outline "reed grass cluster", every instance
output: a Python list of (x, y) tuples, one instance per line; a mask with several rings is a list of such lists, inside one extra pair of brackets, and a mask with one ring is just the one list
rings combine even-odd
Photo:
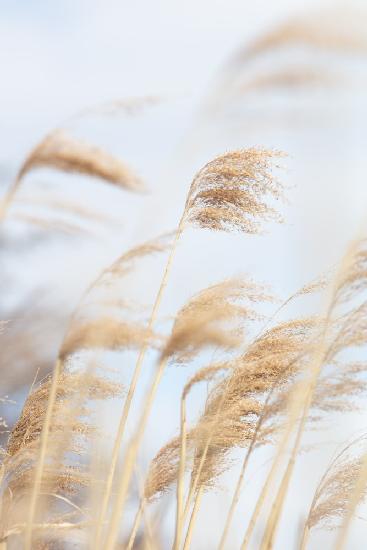
[[(33, 382), (20, 415), (12, 427), (1, 455), (0, 549), (88, 548), (92, 550), (198, 548), (195, 537), (205, 510), (205, 499), (219, 491), (223, 480), (232, 473), (232, 484), (223, 514), (217, 549), (233, 548), (234, 539), (240, 549), (273, 550), (277, 547), (279, 526), (287, 520), (284, 510), (307, 432), (321, 432), (325, 421), (361, 407), (365, 393), (367, 328), (367, 238), (363, 235), (350, 245), (337, 268), (307, 284), (279, 303), (267, 286), (243, 274), (230, 275), (197, 291), (169, 317), (162, 315), (162, 305), (185, 231), (237, 232), (245, 239), (263, 235), (271, 224), (284, 222), (282, 208), (288, 190), (282, 179), (283, 152), (258, 146), (225, 152), (207, 162), (189, 181), (187, 195), (176, 229), (124, 252), (100, 273), (83, 294), (68, 323), (52, 372)], [(306, 516), (300, 518), (296, 548), (307, 549), (316, 529), (337, 530), (332, 543), (337, 550), (347, 548), (349, 531), (367, 494), (366, 434), (347, 444), (331, 461), (315, 489)], [(0, 220), (4, 226), (19, 188), (29, 172), (44, 168), (98, 178), (129, 193), (141, 192), (146, 186), (125, 163), (105, 151), (82, 142), (57, 129), (40, 141), (23, 162), (1, 205)], [(357, 38), (351, 41), (335, 32), (297, 19), (259, 40), (235, 59), (234, 65), (268, 50), (291, 42), (312, 44), (323, 50), (364, 51), (366, 43)], [(180, 425), (143, 468), (139, 463), (162, 379), (169, 369), (179, 369), (182, 377), (188, 371), (176, 406)], [(139, 303), (130, 296), (126, 278), (135, 275), (142, 261), (156, 255), (165, 263), (151, 304)], [(22, 338), (22, 325), (11, 334), (11, 321), (0, 321), (0, 341), (8, 351), (12, 345), (32, 361), (32, 342)], [(265, 447), (271, 456), (257, 494), (249, 490), (250, 468)], [(288, 315), (290, 303), (296, 312), (298, 301), (312, 297), (321, 303), (315, 315)], [(105, 454), (101, 417), (111, 413), (111, 400), (117, 427)], [(132, 372), (123, 387), (105, 358), (112, 354)], [(160, 531), (156, 511), (168, 504), (174, 522), (169, 533)], [(317, 74), (279, 75), (280, 81), (300, 84), (320, 81)], [(207, 387), (198, 411), (192, 404), (195, 391)], [(242, 532), (233, 534), (236, 514), (240, 515)], [(68, 210), (70, 204), (56, 201), (55, 207)], [(89, 216), (83, 205), (77, 211), (78, 215)], [(267, 86), (269, 81), (260, 79), (254, 86)]]
[[(143, 244), (125, 253), (103, 272), (87, 290), (73, 316), (60, 349), (54, 373), (32, 389), (18, 421), (10, 432), (3, 464), (2, 541), (18, 538), (28, 550), (35, 544), (67, 544), (68, 537), (89, 540), (95, 548), (116, 548), (120, 535), (120, 526), (139, 450), (158, 386), (167, 366), (194, 364), (211, 349), (223, 357), (201, 367), (188, 379), (182, 391), (180, 433), (164, 445), (150, 463), (127, 548), (133, 548), (144, 509), (176, 486), (176, 525), (173, 546), (177, 549), (190, 547), (203, 493), (216, 487), (222, 474), (231, 467), (231, 455), (236, 448), (245, 450), (244, 459), (219, 545), (224, 549), (250, 459), (259, 446), (276, 444), (278, 451), (244, 537), (242, 548), (247, 548), (255, 525), (285, 448), (294, 431), (298, 439), (266, 526), (262, 547), (271, 549), (275, 541), (276, 528), (307, 418), (314, 424), (320, 421), (320, 412), (340, 411), (353, 406), (352, 398), (365, 389), (361, 377), (366, 365), (361, 361), (344, 362), (340, 357), (346, 349), (364, 346), (366, 342), (366, 307), (360, 299), (367, 287), (366, 248), (363, 239), (354, 244), (348, 252), (336, 277), (326, 315), (278, 322), (275, 317), (290, 301), (327, 287), (325, 277), (306, 285), (287, 300), (266, 321), (257, 309), (260, 303), (272, 304), (275, 300), (264, 287), (245, 277), (232, 278), (207, 287), (194, 296), (177, 312), (169, 333), (157, 335), (154, 331), (160, 300), (165, 289), (177, 244), (187, 224), (217, 231), (239, 230), (249, 234), (260, 231), (263, 222), (281, 219), (267, 197), (277, 200), (283, 197), (284, 188), (273, 175), (274, 159), (281, 154), (259, 148), (227, 153), (208, 163), (193, 179), (180, 223), (175, 234)], [(107, 476), (95, 466), (92, 452), (97, 430), (92, 403), (120, 395), (121, 389), (93, 355), (102, 350), (128, 350), (140, 350), (135, 371), (127, 394)], [(168, 254), (167, 263), (151, 316), (146, 322), (131, 320), (132, 306), (127, 300), (104, 298), (97, 292), (98, 307), (92, 315), (88, 308), (97, 290), (113, 288), (112, 282), (124, 278), (141, 258), (156, 253)], [(335, 516), (347, 518), (350, 503), (348, 497), (357, 487), (363, 462), (354, 455), (347, 464), (339, 460), (333, 463), (316, 491), (302, 535), (303, 548), (311, 528)], [(121, 466), (117, 469), (122, 441), (146, 351), (156, 348), (156, 365), (136, 431), (126, 442)], [(210, 390), (202, 413), (193, 426), (187, 426), (186, 411), (192, 389), (203, 382), (210, 383)], [(94, 521), (86, 521), (84, 508), (95, 489), (103, 495), (93, 515)], [(82, 369), (75, 367), (76, 356), (93, 352)], [(250, 325), (261, 322), (264, 326), (255, 337), (251, 337)], [(49, 165), (57, 164), (52, 152)], [(359, 490), (358, 502), (364, 497), (364, 491)], [(61, 168), (68, 170), (75, 167), (63, 164)]]

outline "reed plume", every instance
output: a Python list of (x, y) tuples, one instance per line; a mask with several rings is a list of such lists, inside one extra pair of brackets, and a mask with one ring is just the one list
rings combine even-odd
[[(351, 10), (323, 8), (319, 10), (293, 17), (263, 36), (255, 40), (250, 46), (238, 53), (237, 61), (249, 59), (261, 53), (280, 47), (290, 45), (304, 45), (328, 51), (339, 51), (351, 53), (365, 53), (367, 49), (367, 40), (361, 28), (357, 29), (355, 24), (365, 19), (366, 14), (364, 10), (349, 9)], [(328, 25), (323, 24), (325, 16), (328, 20)], [(345, 24), (346, 20), (350, 22), (350, 26)]]
[[(18, 193), (13, 202), (13, 206), (12, 219), (37, 227), (45, 231), (49, 230), (63, 233), (67, 235), (86, 234), (93, 235), (97, 228), (97, 224), (114, 225), (118, 225), (117, 220), (113, 220), (110, 216), (96, 211), (81, 205), (76, 202), (57, 197), (48, 196), (44, 194), (39, 196)], [(69, 216), (67, 221), (64, 216)], [(33, 209), (29, 212), (28, 207)]]
[[(151, 329), (155, 323), (163, 293), (167, 283), (177, 245), (187, 223), (191, 223), (200, 227), (221, 230), (237, 229), (249, 233), (259, 232), (259, 221), (277, 218), (280, 222), (280, 216), (276, 214), (276, 210), (267, 203), (261, 201), (261, 195), (281, 198), (282, 185), (274, 178), (273, 170), (276, 166), (272, 159), (280, 154), (273, 151), (253, 148), (225, 154), (216, 158), (201, 169), (194, 178), (189, 190), (184, 210), (177, 228), (176, 237), (171, 249), (161, 283), (153, 306), (148, 328)], [(126, 498), (134, 461), (153, 399), (163, 373), (166, 360), (161, 360), (151, 383), (151, 388), (138, 432), (128, 451), (128, 466), (121, 479), (116, 502), (113, 512), (107, 542), (107, 550), (112, 549), (116, 539), (121, 509)], [(147, 347), (143, 347), (137, 361), (128, 396), (121, 418), (114, 448), (119, 448), (130, 406), (130, 402), (136, 386)], [(106, 509), (107, 504), (105, 498), (103, 508)], [(212, 193), (214, 200), (209, 200)], [(113, 477), (113, 470), (109, 476)]]
[(46, 136), (29, 154), (21, 166), (15, 179), (2, 202), (0, 214), (0, 220), (3, 218), (24, 177), (30, 172), (39, 168), (52, 168), (69, 173), (76, 173), (99, 178), (119, 187), (132, 191), (142, 191), (144, 187), (140, 179), (122, 162), (102, 149), (89, 145), (66, 134), (63, 130), (57, 129)]
[(253, 234), (261, 232), (262, 223), (270, 220), (280, 222), (282, 218), (278, 211), (268, 203), (269, 199), (277, 200), (284, 199), (284, 185), (274, 177), (273, 169), (279, 167), (274, 160), (284, 156), (281, 152), (257, 148), (235, 151), (219, 156), (201, 169), (195, 177), (191, 185), (185, 208), (187, 220), (193, 224), (202, 228), (227, 231), (235, 230)]
[[(320, 528), (335, 529), (342, 526), (342, 523), (347, 513), (351, 495), (355, 487), (362, 468), (363, 459), (366, 452), (366, 436), (362, 435), (350, 443), (339, 452), (328, 466), (317, 487), (304, 526), (301, 543), (301, 549), (304, 550), (310, 535), (310, 531), (316, 527)], [(360, 497), (360, 502), (364, 499), (367, 491), (366, 487)]]
[[(89, 425), (86, 420), (91, 416), (91, 409), (86, 408), (88, 402), (114, 397), (120, 392), (120, 386), (106, 378), (106, 371), (95, 374), (95, 366), (89, 366), (85, 372), (74, 373), (73, 368), (72, 356), (86, 349), (139, 348), (149, 340), (153, 345), (153, 335), (148, 333), (143, 325), (125, 322), (118, 318), (100, 316), (92, 320), (86, 315), (93, 297), (101, 291), (110, 289), (112, 283), (131, 270), (138, 259), (165, 249), (164, 238), (140, 245), (120, 257), (95, 280), (86, 291), (73, 315), (61, 346), (55, 371), (52, 379), (47, 379), (36, 391), (32, 392), (25, 404), (21, 418), (11, 434), (8, 446), (9, 459), (6, 470), (14, 471), (13, 493), (17, 494), (24, 483), (23, 462), (26, 466), (28, 483), (27, 492), (31, 492), (29, 507), (33, 516), (28, 519), (27, 529), (32, 526), (38, 500), (44, 484), (49, 484), (53, 480), (53, 493), (63, 490), (71, 490), (79, 475), (75, 465), (64, 464), (59, 455), (61, 448), (66, 455), (75, 456), (79, 452), (74, 435), (78, 434), (77, 443), (83, 434), (87, 445), (93, 435), (93, 423)], [(91, 484), (83, 466), (80, 476), (85, 486)], [(31, 483), (35, 467), (38, 473), (38, 484)], [(72, 475), (72, 484), (66, 486), (66, 481)], [(32, 442), (32, 454), (29, 453), (29, 442)], [(28, 533), (28, 545), (33, 532)], [(56, 464), (49, 465), (50, 457)], [(42, 453), (42, 461), (36, 454)], [(60, 433), (62, 437), (62, 446), (59, 439)], [(131, 303), (128, 311), (131, 315)]]
[(292, 100), (297, 98), (295, 92), (299, 91), (307, 93), (312, 89), (336, 93), (343, 87), (350, 87), (353, 82), (349, 73), (343, 70), (343, 63), (337, 64), (323, 61), (329, 56), (341, 55), (345, 56), (364, 57), (367, 51), (367, 42), (364, 30), (367, 13), (365, 9), (361, 9), (330, 6), (308, 11), (289, 18), (239, 48), (229, 59), (218, 76), (217, 84), (214, 88), (214, 93), (210, 92), (204, 110), (210, 118), (239, 105), (238, 101), (243, 98), (243, 94), (268, 92), (269, 97), (274, 97), (278, 92), (287, 93)]
[[(249, 315), (252, 319), (255, 314), (252, 310), (240, 303), (246, 301), (246, 290), (248, 290), (249, 302), (261, 293), (251, 281), (236, 279), (225, 281), (207, 288), (197, 294), (177, 313), (172, 330), (158, 362), (158, 371), (161, 377), (164, 368), (168, 360), (179, 364), (191, 362), (200, 351), (209, 347), (214, 347), (224, 351), (237, 346), (241, 335), (241, 326)], [(176, 468), (175, 465), (164, 465), (167, 452), (173, 459), (172, 447), (169, 443), (152, 462), (144, 494), (144, 499), (150, 499), (158, 492), (162, 492), (168, 487), (164, 484), (171, 480)], [(148, 407), (143, 418), (145, 423), (149, 411)], [(162, 464), (164, 470), (159, 474)], [(134, 449), (135, 454), (137, 450), (137, 445)], [(166, 481), (162, 483), (163, 476)]]
[[(87, 456), (90, 442), (96, 435), (93, 407), (89, 404), (93, 400), (104, 400), (121, 395), (121, 385), (97, 373), (74, 373), (64, 369), (58, 376), (49, 429), (46, 456), (38, 490), (37, 506), (34, 517), (50, 527), (43, 529), (49, 533), (65, 520), (64, 514), (68, 514), (75, 525), (85, 518), (77, 513), (72, 502), (82, 489), (89, 487), (91, 480), (88, 470)], [(3, 498), (6, 514), (2, 516), (2, 537), (14, 534), (14, 525), (23, 525), (18, 534), (26, 533), (27, 525), (24, 520), (28, 515), (29, 506), (31, 506), (35, 472), (38, 458), (40, 440), (47, 412), (52, 380), (49, 376), (32, 392), (26, 402), (21, 415), (9, 437), (4, 465), (5, 494)]]
[(260, 75), (239, 86), (239, 92), (254, 92), (281, 89), (295, 89), (309, 87), (316, 87), (329, 88), (334, 85), (338, 84), (340, 85), (343, 81), (340, 77), (330, 71), (326, 72), (306, 67), (301, 67), (298, 65), (287, 68), (283, 70), (277, 70)]
[(47, 232), (57, 233), (70, 236), (85, 235), (89, 236), (93, 234), (93, 231), (81, 226), (80, 224), (72, 223), (63, 220), (51, 219), (45, 219), (38, 215), (24, 212), (16, 212), (12, 217), (16, 220), (26, 224), (26, 225), (35, 227), (46, 233)]
[[(213, 346), (220, 348), (233, 348), (240, 344), (244, 336), (241, 326), (238, 320), (242, 319), (243, 325), (246, 321), (258, 318), (256, 311), (248, 305), (244, 303), (246, 299), (250, 302), (266, 298), (265, 293), (261, 294), (259, 286), (243, 278), (229, 279), (209, 287), (195, 295), (177, 314), (170, 337), (164, 348), (163, 357), (168, 357), (175, 363), (186, 363), (193, 359), (196, 353), (204, 347)], [(235, 328), (230, 326), (236, 320)]]
[(6, 328), (1, 337), (1, 346), (0, 369), (3, 379), (3, 388), (7, 393), (15, 391), (24, 385), (31, 384), (35, 373), (33, 368), (37, 367), (40, 377), (44, 376), (50, 371), (57, 352), (54, 347), (60, 345), (58, 340), (55, 336), (65, 324), (65, 319), (60, 310), (59, 304), (51, 305), (46, 305), (41, 301), (40, 290), (29, 294), (7, 313), (9, 320), (5, 326)]
[[(249, 304), (262, 300), (272, 300), (271, 296), (265, 293), (263, 288), (244, 278), (234, 278), (213, 285), (199, 292), (177, 313), (171, 334), (162, 353), (162, 357), (169, 357), (172, 364), (187, 364), (195, 359), (199, 352), (208, 347), (213, 347), (217, 350), (227, 351), (238, 347), (243, 341), (244, 336), (243, 331), (246, 324), (260, 317)], [(151, 464), (151, 469), (146, 486), (146, 491), (150, 498), (156, 494), (168, 490), (170, 483), (161, 483), (160, 489), (154, 490), (154, 483), (152, 477), (160, 478), (157, 471), (166, 467), (173, 473), (174, 469), (172, 465), (168, 465), (171, 458), (175, 460), (179, 457), (174, 455), (174, 450), (179, 451), (178, 438), (174, 439), (163, 447)], [(186, 397), (194, 385), (206, 380), (211, 379), (219, 372), (228, 369), (233, 369), (233, 362), (230, 358), (216, 365), (210, 365), (198, 370), (186, 384), (182, 395)], [(199, 431), (204, 432), (204, 427), (199, 428), (195, 427), (191, 435), (188, 439), (193, 440), (194, 432), (199, 439)], [(177, 477), (177, 470), (171, 482)]]
[(54, 130), (41, 141), (30, 153), (19, 170), (17, 177), (18, 182), (27, 174), (31, 171), (38, 168), (54, 168), (64, 172), (77, 173), (100, 178), (117, 186), (126, 189), (134, 191), (140, 191), (144, 189), (144, 186), (140, 179), (129, 170), (124, 163), (101, 149), (74, 138), (62, 130)]
[[(345, 256), (335, 279), (319, 344), (306, 370), (306, 380), (293, 391), (288, 421), (284, 435), (281, 441), (268, 478), (263, 488), (264, 492), (268, 491), (272, 479), (280, 461), (281, 453), (285, 447), (293, 430), (298, 422), (298, 426), (291, 454), (269, 516), (263, 539), (264, 548), (271, 548), (274, 542), (284, 502), (309, 412), (313, 402), (313, 398), (322, 370), (340, 358), (347, 350), (364, 346), (367, 342), (366, 323), (366, 305), (364, 300), (358, 305), (358, 299), (367, 288), (367, 264), (366, 239), (363, 238), (353, 243)], [(347, 396), (350, 389), (350, 385), (346, 384), (345, 389)], [(338, 385), (342, 395), (345, 387)], [(353, 392), (356, 388), (352, 383)]]
[[(230, 528), (234, 512), (238, 502), (243, 483), (246, 470), (253, 450), (259, 446), (272, 440), (279, 422), (277, 418), (286, 411), (289, 386), (310, 353), (310, 342), (314, 337), (320, 322), (317, 318), (309, 318), (284, 322), (267, 329), (268, 321), (262, 332), (247, 348), (245, 352), (232, 366), (226, 379), (217, 386), (220, 390), (217, 400), (217, 413), (218, 419), (226, 405), (226, 392), (231, 392), (231, 385), (240, 395), (236, 401), (236, 396), (228, 402), (239, 403), (241, 398), (247, 395), (252, 396), (252, 386), (261, 407), (258, 414), (253, 417), (253, 433), (248, 445), (226, 520), (219, 546), (220, 550), (224, 547)], [(271, 317), (270, 322), (293, 300), (298, 297), (322, 290), (325, 286), (328, 279), (326, 274), (305, 285), (286, 300), (282, 304)], [(191, 497), (197, 489), (201, 469), (205, 469), (205, 459), (214, 434), (210, 433), (205, 445), (203, 453), (195, 480), (191, 487), (187, 501), (186, 511)], [(214, 431), (221, 422), (216, 421), (212, 423)], [(191, 527), (194, 522), (190, 520)], [(205, 376), (205, 368), (202, 375)]]
[[(215, 421), (213, 440), (207, 452), (211, 459), (200, 466), (202, 454), (202, 450), (197, 449), (196, 464), (192, 474), (193, 484), (209, 486), (214, 485), (216, 479), (223, 469), (228, 452), (237, 446), (245, 446), (252, 440), (256, 426), (257, 420), (263, 409), (263, 397), (272, 389), (275, 384), (279, 387), (289, 382), (299, 370), (305, 358), (305, 346), (317, 324), (317, 319), (311, 318), (280, 323), (257, 338), (248, 347), (247, 351), (235, 360), (229, 373), (214, 389), (208, 399), (203, 416), (199, 421), (198, 426), (202, 424), (204, 430), (212, 424), (214, 419), (220, 409), (220, 420)], [(215, 437), (222, 438), (226, 432), (227, 424), (229, 435), (227, 445), (216, 444)], [(258, 444), (261, 441), (258, 433)]]
[(70, 355), (83, 349), (107, 349), (111, 350), (128, 349), (135, 349), (142, 345), (159, 346), (160, 342), (159, 338), (143, 326), (108, 317), (102, 317), (95, 320), (89, 321), (73, 329), (63, 342), (60, 352), (60, 358), (64, 360)]
[[(200, 369), (187, 383), (183, 392), (183, 402), (193, 386), (202, 381), (212, 379), (220, 372), (228, 373), (211, 392), (207, 401), (204, 413), (195, 426), (181, 434), (181, 446), (178, 438), (174, 438), (163, 447), (152, 462), (146, 486), (146, 499), (166, 491), (179, 477), (180, 453), (184, 442), (185, 451), (184, 464), (186, 469), (191, 471), (191, 480), (185, 508), (186, 515), (191, 498), (204, 487), (209, 488), (215, 487), (217, 479), (228, 466), (228, 455), (236, 447), (247, 447), (253, 439), (258, 419), (264, 412), (263, 395), (277, 383), (279, 387), (290, 380), (292, 375), (299, 369), (306, 340), (310, 338), (317, 324), (317, 319), (306, 319), (290, 322), (285, 322), (270, 329), (249, 344), (246, 352), (236, 358)], [(257, 444), (268, 442), (271, 434), (276, 428), (276, 422), (271, 429), (265, 430), (263, 436), (257, 433)]]

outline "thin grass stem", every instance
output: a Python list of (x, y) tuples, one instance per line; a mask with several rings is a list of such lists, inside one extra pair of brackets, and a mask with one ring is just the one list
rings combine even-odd
[(33, 525), (36, 512), (38, 498), (40, 491), (42, 477), (46, 456), (47, 445), (52, 416), (53, 408), (55, 403), (57, 392), (58, 381), (61, 370), (61, 361), (57, 360), (54, 371), (49, 395), (45, 417), (42, 429), (36, 469), (29, 507), (27, 522), (27, 526), (25, 531), (24, 546), (25, 550), (31, 550), (32, 542)]
[(167, 363), (166, 359), (162, 359), (159, 363), (153, 376), (153, 379), (144, 402), (144, 408), (138, 426), (137, 430), (132, 439), (128, 447), (124, 461), (124, 466), (122, 474), (118, 482), (116, 499), (113, 507), (111, 520), (108, 529), (108, 533), (104, 549), (107, 550), (113, 550), (117, 538), (119, 526), (121, 521), (124, 507), (126, 500), (131, 477), (135, 464), (139, 448), (151, 410), (158, 387)]
[(231, 504), (223, 531), (218, 550), (223, 550), (232, 523), (234, 512), (239, 500), (244, 478), (250, 458), (254, 449), (257, 439), (259, 433), (265, 418), (265, 413), (275, 387), (275, 384), (268, 394), (264, 406), (263, 411), (258, 420), (255, 430), (254, 435), (248, 448), (242, 464), (241, 470), (232, 499)]
[(181, 399), (181, 437), (180, 454), (179, 471), (177, 485), (177, 494), (176, 517), (175, 533), (174, 546), (173, 545), (174, 550), (179, 550), (181, 542), (183, 515), (184, 493), (184, 479), (186, 455), (186, 400), (184, 395)]
[[(97, 529), (96, 544), (95, 548), (98, 550), (101, 541), (103, 526), (107, 511), (111, 495), (114, 477), (119, 457), (120, 450), (132, 401), (140, 376), (143, 363), (148, 346), (146, 345), (140, 351), (124, 404), (117, 432), (111, 457), (111, 460), (102, 501), (100, 516), (100, 520)], [(164, 273), (152, 310), (151, 316), (148, 325), (148, 331), (153, 328), (168, 280), (178, 243), (183, 231), (184, 216), (182, 216), (167, 262)]]
[(139, 507), (138, 510), (135, 516), (134, 522), (129, 539), (126, 549), (127, 550), (132, 550), (138, 530), (143, 514), (143, 509), (145, 505), (145, 499), (141, 499)]
[(193, 509), (191, 515), (189, 524), (184, 543), (183, 550), (187, 550), (190, 548), (195, 524), (198, 512), (201, 502), (203, 494), (203, 486), (201, 485), (198, 489), (196, 495)]
[(367, 481), (367, 454), (365, 454), (363, 458), (362, 466), (359, 475), (353, 492), (349, 501), (348, 511), (346, 515), (341, 529), (335, 545), (335, 550), (343, 550), (345, 547), (351, 522), (354, 516), (357, 507), (362, 497), (366, 487)]

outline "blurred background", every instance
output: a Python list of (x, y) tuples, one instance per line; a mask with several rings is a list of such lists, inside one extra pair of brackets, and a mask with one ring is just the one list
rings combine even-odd
[[(90, 178), (38, 169), (25, 178), (0, 231), (0, 318), (8, 322), (0, 344), (1, 392), (15, 402), (4, 405), (2, 414), (10, 425), (16, 420), (33, 381), (40, 379), (51, 369), (71, 315), (85, 289), (108, 264), (133, 245), (176, 228), (190, 183), (197, 170), (214, 156), (230, 149), (260, 145), (285, 151), (284, 170), (279, 176), (287, 183), (289, 201), (283, 208), (286, 224), (268, 227), (266, 236), (224, 235), (188, 229), (182, 239), (161, 312), (163, 317), (172, 315), (192, 293), (208, 284), (239, 273), (248, 273), (261, 282), (269, 283), (283, 299), (339, 261), (348, 243), (363, 230), (367, 203), (366, 157), (367, 19), (363, 1), (327, 2), (304, 0), (279, 0), (275, 4), (261, 0), (251, 3), (240, 0), (126, 2), (122, 1), (70, 0), (55, 2), (21, 0), (1, 3), (0, 32), (1, 99), (0, 104), (0, 191), (4, 194), (30, 150), (51, 130), (62, 127), (70, 134), (106, 149), (126, 162), (144, 181), (148, 191), (138, 194), (129, 193)], [(318, 479), (336, 445), (364, 427), (367, 418), (362, 413), (331, 419), (316, 444), (316, 452), (301, 458), (287, 506), (277, 548), (292, 548), (300, 519), (305, 512), (310, 484)], [(144, 464), (179, 427), (177, 397), (190, 371), (172, 368), (163, 380), (142, 454)], [(195, 539), (195, 548), (210, 549), (219, 536), (223, 506), (230, 501), (232, 475), (224, 478), (218, 499), (208, 498)], [(153, 297), (162, 265), (153, 261), (122, 285), (121, 294)], [(241, 539), (245, 521), (251, 511), (248, 494), (238, 513), (229, 548)], [(263, 450), (252, 467), (249, 485), (255, 494), (270, 452)], [(128, 355), (109, 359), (118, 370), (122, 381), (128, 384), (131, 362)], [(327, 547), (333, 537), (322, 532), (312, 537), (312, 548)], [(312, 304), (297, 302), (285, 315), (322, 306), (314, 300)], [(106, 430), (113, 432), (118, 403), (113, 405), (112, 414), (105, 412)], [(170, 532), (171, 505), (168, 497), (163, 533)], [(201, 409), (203, 394), (193, 396), (192, 417)], [(358, 528), (352, 533), (351, 544), (360, 544)]]

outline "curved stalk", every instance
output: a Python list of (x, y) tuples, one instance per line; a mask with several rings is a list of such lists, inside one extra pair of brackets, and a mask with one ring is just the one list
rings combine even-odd
[(160, 361), (154, 374), (153, 379), (144, 402), (144, 409), (138, 424), (138, 428), (131, 441), (128, 447), (124, 461), (124, 466), (122, 475), (118, 483), (116, 500), (113, 507), (111, 520), (108, 529), (108, 533), (105, 545), (103, 546), (104, 550), (113, 550), (116, 542), (120, 522), (122, 518), (123, 510), (126, 500), (131, 477), (133, 471), (139, 448), (151, 410), (158, 387), (168, 360), (165, 359)]
[(8, 210), (11, 204), (13, 198), (20, 184), (22, 175), (20, 172), (10, 187), (10, 189), (6, 192), (5, 196), (0, 202), (0, 224), (5, 218)]
[(193, 531), (198, 511), (199, 510), (203, 494), (203, 486), (201, 485), (198, 489), (196, 496), (194, 505), (191, 516), (183, 548), (183, 550), (187, 550), (190, 548), (193, 534)]
[(186, 454), (186, 400), (184, 395), (181, 399), (181, 437), (180, 454), (179, 471), (177, 485), (177, 494), (176, 517), (175, 536), (173, 550), (179, 550), (181, 541), (182, 526), (183, 520), (184, 485), (184, 478)]
[(303, 530), (300, 543), (300, 550), (306, 550), (309, 539), (310, 534), (310, 530), (307, 523), (306, 523)]
[[(241, 469), (228, 513), (220, 542), (217, 550), (223, 550), (232, 523), (234, 512), (239, 500), (245, 474), (249, 460), (253, 451), (261, 428), (265, 419), (265, 415), (268, 405), (282, 374), (280, 374), (273, 383), (268, 393), (264, 404), (263, 411), (258, 420), (252, 440), (244, 458)], [(265, 331), (267, 327), (277, 316), (292, 300), (298, 296), (298, 292), (297, 292), (283, 302), (265, 324), (259, 335)], [(296, 361), (292, 361), (289, 366), (290, 366)]]
[[(190, 509), (191, 501), (197, 489), (199, 482), (200, 477), (206, 458), (211, 442), (213, 438), (214, 429), (216, 425), (222, 410), (225, 400), (226, 395), (225, 391), (224, 391), (210, 429), (205, 445), (194, 480), (190, 487), (188, 496), (187, 496), (183, 513), (183, 522), (186, 518)], [(227, 383), (228, 385), (229, 381), (228, 379)]]
[[(278, 461), (274, 459), (272, 465), (257, 501), (252, 515), (246, 530), (245, 535), (243, 541), (241, 545), (241, 550), (246, 550), (250, 541), (254, 528), (268, 492), (273, 482), (274, 477), (277, 469)], [(283, 451), (283, 441), (278, 451), (279, 456)]]
[[(334, 301), (332, 300), (327, 313), (326, 320), (321, 339), (320, 347), (317, 351), (315, 359), (311, 365), (309, 381), (306, 380), (306, 390), (304, 399), (302, 401), (302, 385), (296, 392), (293, 401), (295, 410), (293, 415), (290, 419), (288, 431), (290, 433), (295, 424), (297, 415), (303, 406), (302, 416), (297, 429), (295, 440), (289, 460), (284, 474), (267, 523), (262, 544), (262, 548), (269, 550), (272, 548), (277, 528), (282, 511), (285, 499), (296, 460), (307, 419), (307, 416), (311, 406), (314, 392), (324, 359), (327, 354), (327, 349), (325, 349), (325, 342), (327, 327), (331, 314)], [(297, 406), (298, 400), (298, 393), (300, 398), (300, 405)]]
[(145, 499), (142, 499), (135, 517), (134, 522), (126, 550), (132, 550), (133, 548), (138, 529), (143, 515), (143, 511), (145, 506)]
[(367, 481), (367, 453), (363, 459), (361, 470), (357, 481), (349, 502), (348, 510), (347, 514), (345, 518), (336, 543), (335, 550), (343, 550), (345, 547), (345, 543), (346, 543), (350, 525), (356, 509), (364, 493), (366, 487)]
[(283, 455), (290, 437), (293, 430), (294, 420), (297, 413), (297, 404), (296, 399), (293, 399), (289, 414), (289, 421), (282, 438), (278, 446), (276, 454), (266, 479), (256, 503), (254, 510), (247, 527), (241, 547), (241, 550), (245, 550), (247, 549), (256, 523), (261, 511), (267, 495), (274, 481), (275, 476), (278, 469), (281, 456)]
[(276, 498), (273, 503), (271, 512), (265, 531), (261, 547), (264, 550), (271, 550), (273, 547), (277, 528), (282, 511), (283, 506), (289, 485), (295, 463), (295, 458), (298, 451), (304, 429), (300, 429), (297, 434), (296, 441), (294, 447), (294, 454), (289, 461), (281, 482)]
[[(275, 474), (278, 468), (281, 457), (286, 447), (293, 430), (296, 424), (298, 413), (303, 409), (302, 417), (297, 431), (295, 443), (283, 478), (276, 499), (279, 508), (278, 512), (269, 518), (268, 526), (274, 534), (279, 519), (285, 496), (284, 487), (287, 487), (289, 482), (288, 476), (292, 474), (295, 459), (306, 422), (309, 409), (311, 405), (314, 391), (324, 358), (327, 353), (325, 349), (325, 339), (328, 325), (335, 302), (336, 290), (339, 287), (336, 285), (327, 312), (320, 342), (320, 346), (310, 367), (310, 375), (308, 380), (298, 386), (293, 393), (288, 418), (286, 429), (269, 473), (266, 481), (262, 489), (246, 532), (241, 548), (243, 550), (247, 548), (252, 532), (261, 510), (270, 486), (273, 482)], [(269, 530), (264, 542), (268, 542), (272, 537)], [(306, 384), (306, 391), (304, 391), (304, 384)]]
[(241, 470), (232, 499), (231, 504), (223, 531), (218, 550), (223, 550), (229, 531), (232, 522), (235, 509), (238, 503), (243, 483), (245, 473), (259, 433), (265, 418), (265, 413), (275, 387), (275, 384), (270, 391), (265, 401), (262, 415), (260, 416), (255, 429), (255, 432), (242, 464)]
[(46, 457), (47, 444), (50, 426), (51, 425), (52, 413), (56, 398), (58, 381), (61, 370), (61, 361), (57, 360), (52, 379), (45, 417), (42, 429), (36, 470), (29, 507), (26, 530), (25, 529), (24, 548), (26, 550), (31, 550), (32, 543), (33, 525), (36, 512), (38, 498), (40, 491), (43, 471)]
[[(141, 372), (143, 363), (148, 346), (146, 345), (140, 351), (124, 404), (122, 413), (120, 419), (117, 433), (115, 438), (108, 475), (103, 496), (100, 514), (100, 518), (97, 529), (95, 548), (99, 549), (102, 536), (103, 525), (111, 496), (114, 477), (118, 460), (123, 437), (132, 401)], [(163, 294), (168, 282), (168, 279), (179, 240), (183, 232), (184, 220), (184, 214), (180, 221), (176, 235), (167, 262), (164, 273), (152, 310), (151, 316), (148, 325), (148, 330), (152, 329), (156, 320)]]

